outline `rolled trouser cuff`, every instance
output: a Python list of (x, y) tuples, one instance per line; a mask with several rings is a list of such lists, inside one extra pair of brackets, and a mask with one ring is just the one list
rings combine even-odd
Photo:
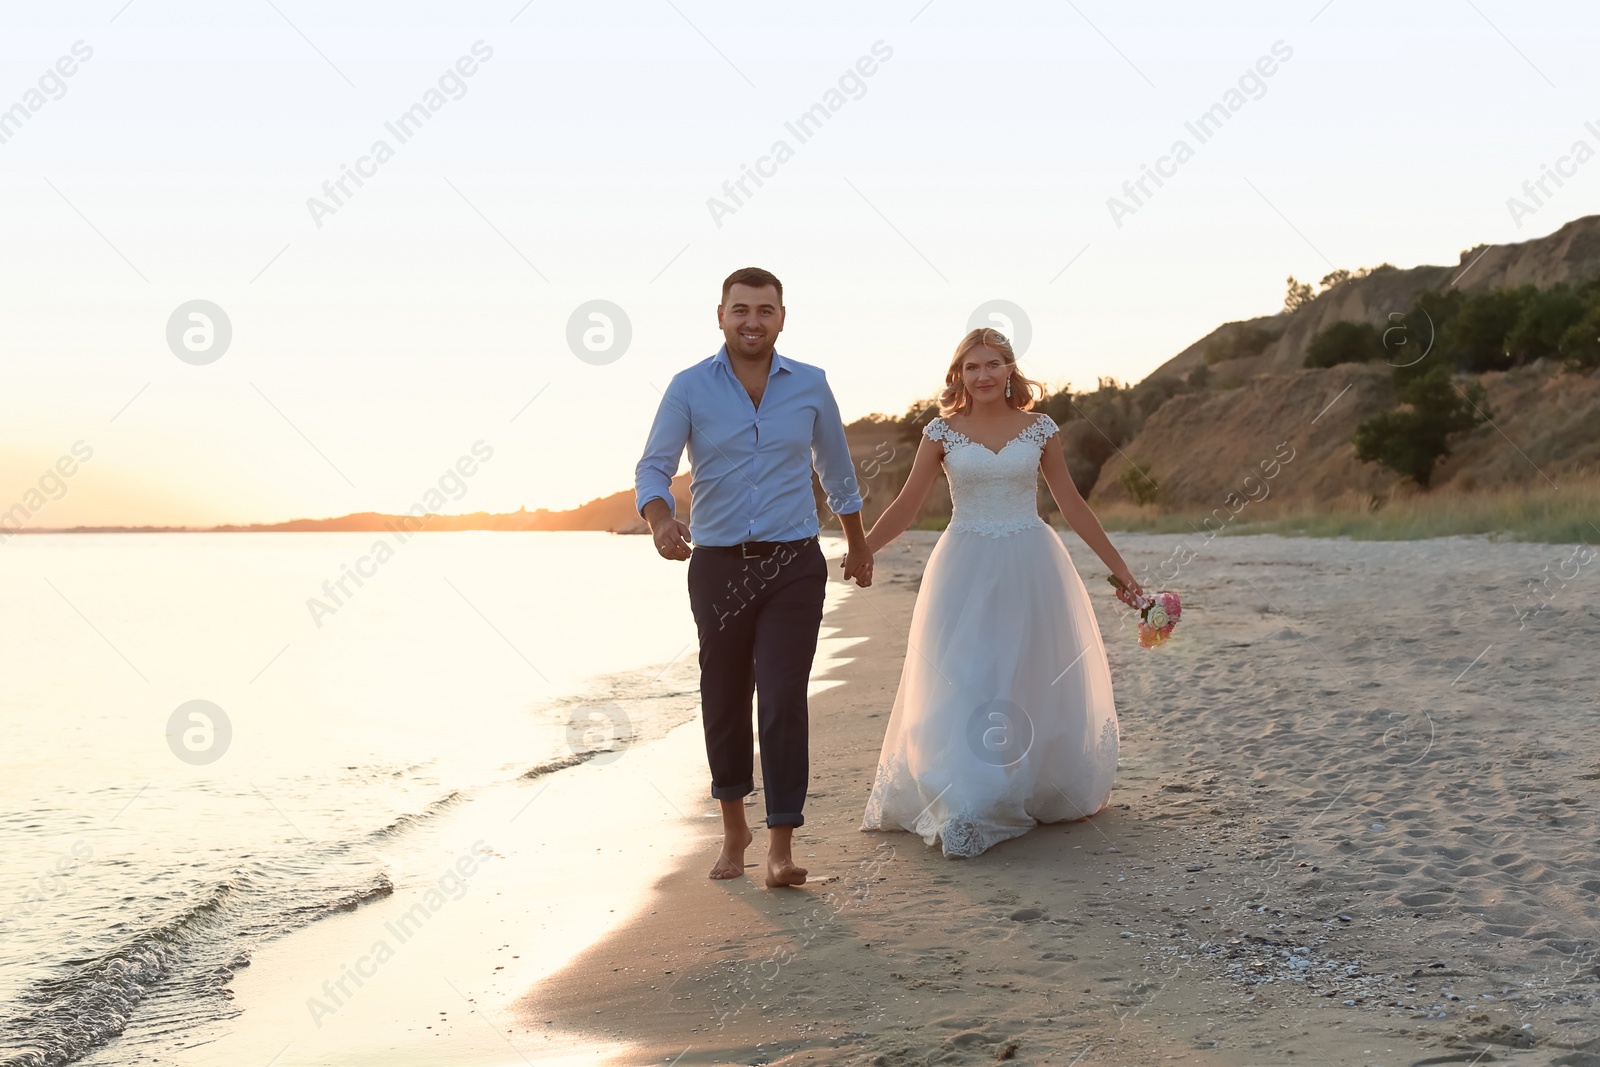
[(721, 801), (738, 800), (748, 795), (754, 791), (754, 784), (752, 779), (739, 785), (729, 786), (720, 786), (713, 784), (711, 788), (711, 794), (713, 798)]

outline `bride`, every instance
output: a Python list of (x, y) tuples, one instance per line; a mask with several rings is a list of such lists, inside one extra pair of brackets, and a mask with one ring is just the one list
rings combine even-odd
[(1101, 810), (1110, 796), (1118, 755), (1119, 735), (1106, 652), (1087, 592), (1058, 534), (1037, 514), (1036, 489), (1040, 470), (1065, 520), (1127, 588), (1116, 594), (1132, 607), (1141, 588), (1071, 480), (1055, 422), (1046, 414), (1028, 414), (1042, 388), (1019, 373), (1009, 340), (993, 329), (974, 329), (960, 341), (947, 373), (938, 417), (927, 425), (904, 488), (868, 532), (868, 547), (876, 554), (908, 528), (925, 502), (942, 461), (953, 503), (952, 518), (930, 554), (911, 620), (907, 654), (861, 829), (915, 832), (949, 857), (971, 857), (1038, 824), (1082, 818)]

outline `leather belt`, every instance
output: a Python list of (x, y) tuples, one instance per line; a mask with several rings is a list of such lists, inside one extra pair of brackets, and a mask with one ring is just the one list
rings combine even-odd
[(785, 548), (797, 551), (818, 539), (814, 536), (792, 541), (749, 541), (730, 546), (698, 545), (693, 546), (696, 551), (706, 551), (737, 556), (747, 559), (768, 557)]

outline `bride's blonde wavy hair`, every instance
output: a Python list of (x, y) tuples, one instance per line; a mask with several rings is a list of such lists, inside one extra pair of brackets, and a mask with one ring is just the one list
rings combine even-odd
[(945, 387), (938, 399), (940, 416), (970, 411), (972, 399), (965, 388), (961, 370), (965, 357), (976, 347), (988, 347), (1000, 353), (1009, 368), (1010, 395), (1005, 398), (1008, 405), (1019, 410), (1031, 410), (1036, 402), (1044, 397), (1046, 391), (1042, 385), (1022, 375), (1016, 364), (1016, 359), (1009, 339), (993, 328), (977, 328), (969, 332), (957, 346), (945, 378)]

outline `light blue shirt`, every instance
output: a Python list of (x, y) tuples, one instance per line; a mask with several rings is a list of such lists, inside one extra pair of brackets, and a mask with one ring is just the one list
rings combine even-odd
[(691, 540), (698, 545), (733, 545), (748, 541), (790, 541), (818, 534), (819, 526), (811, 480), (813, 463), (833, 512), (847, 515), (863, 508), (838, 407), (821, 368), (773, 353), (767, 384), (758, 409), (734, 373), (725, 344), (716, 354), (676, 374), (666, 387), (636, 471), (636, 506), (640, 512), (651, 499), (662, 498), (677, 515), (669, 484), (687, 446), (691, 468)]

